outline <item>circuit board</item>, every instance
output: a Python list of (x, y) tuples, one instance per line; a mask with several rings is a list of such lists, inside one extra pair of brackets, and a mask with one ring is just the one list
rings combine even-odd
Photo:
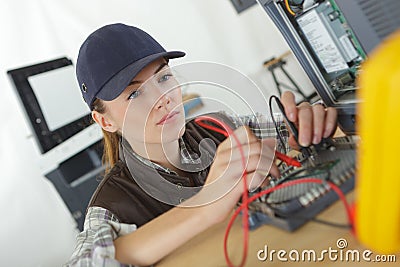
[[(312, 219), (338, 199), (337, 194), (331, 189), (327, 183), (316, 184), (310, 183), (301, 183), (288, 187), (284, 187), (264, 196), (249, 204), (249, 221), (250, 229), (254, 229), (264, 224), (270, 224), (288, 231), (293, 231)], [(299, 180), (307, 178), (315, 178), (331, 182), (340, 188), (343, 193), (351, 191), (354, 187), (355, 166), (356, 158), (356, 148), (358, 141), (358, 136), (346, 136), (344, 137), (332, 138), (313, 148), (313, 157), (312, 161), (301, 154), (297, 155), (295, 158), (302, 163), (302, 167), (298, 167), (288, 166), (284, 164), (279, 165), (281, 176), (273, 181), (266, 187), (259, 189), (264, 190), (290, 181)]]

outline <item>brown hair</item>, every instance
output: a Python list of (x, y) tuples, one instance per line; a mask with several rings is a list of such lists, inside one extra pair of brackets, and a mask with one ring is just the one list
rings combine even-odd
[[(117, 132), (109, 132), (103, 129), (102, 128), (103, 136), (103, 151), (102, 162), (105, 167), (105, 172), (108, 173), (111, 169), (117, 162), (119, 159), (119, 146), (121, 135)], [(94, 111), (96, 111), (102, 114), (106, 113), (106, 107), (101, 99), (97, 99), (93, 102), (92, 109)]]

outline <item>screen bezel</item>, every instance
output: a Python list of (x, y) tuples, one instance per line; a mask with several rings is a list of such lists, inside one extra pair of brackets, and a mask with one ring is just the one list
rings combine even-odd
[(33, 89), (30, 84), (28, 78), (35, 75), (53, 70), (67, 66), (72, 65), (72, 61), (65, 57), (56, 59), (7, 71), (20, 100), (26, 114), (41, 153), (43, 154), (54, 148), (87, 127), (91, 125), (92, 121), (90, 114), (86, 115), (52, 131), (50, 130)]

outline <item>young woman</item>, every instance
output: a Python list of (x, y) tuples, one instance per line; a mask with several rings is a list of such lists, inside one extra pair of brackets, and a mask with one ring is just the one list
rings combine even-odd
[[(88, 206), (83, 232), (78, 235), (76, 248), (67, 266), (99, 266), (152, 265), (200, 232), (225, 219), (232, 211), (243, 193), (241, 148), (247, 161), (246, 170), (249, 188), (256, 188), (269, 172), (273, 177), (280, 174), (274, 163), (275, 138), (260, 139), (246, 126), (238, 127), (234, 132), (237, 140), (203, 128), (194, 122), (185, 120), (180, 86), (170, 86), (177, 82), (168, 66), (169, 59), (185, 56), (183, 52), (175, 51), (168, 52), (147, 33), (135, 27), (122, 24), (111, 24), (96, 30), (85, 40), (80, 49), (76, 66), (77, 76), (83, 97), (92, 112), (93, 120), (101, 126), (104, 134), (104, 160), (107, 167), (106, 175), (99, 185)], [(332, 109), (325, 109), (320, 105), (311, 106), (306, 102), (296, 107), (293, 94), (285, 93), (281, 100), (290, 119), (299, 126), (300, 144), (304, 146), (320, 142), (321, 138), (329, 136), (336, 127), (336, 112)], [(212, 117), (236, 127), (237, 121), (223, 113), (213, 113)], [(203, 139), (213, 140), (217, 148), (200, 148)], [(181, 188), (197, 188), (189, 193)]]

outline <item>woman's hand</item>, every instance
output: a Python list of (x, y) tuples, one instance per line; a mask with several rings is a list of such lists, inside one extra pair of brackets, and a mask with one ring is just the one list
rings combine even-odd
[[(224, 220), (231, 213), (238, 202), (245, 188), (243, 184), (243, 173), (242, 158), (239, 146), (234, 137), (230, 136), (219, 145), (217, 149), (215, 159), (210, 169), (205, 185), (197, 194), (142, 226), (138, 230), (118, 238), (114, 242), (117, 261), (134, 265), (146, 266), (154, 264), (180, 246), (198, 234), (211, 226)], [(279, 176), (279, 170), (273, 163), (275, 151), (275, 139), (259, 140), (248, 127), (243, 126), (234, 131), (243, 151), (244, 157), (246, 163), (245, 170), (247, 174), (247, 181), (246, 190), (256, 188), (264, 179), (269, 171), (274, 176)]]
[(245, 171), (247, 175), (247, 182), (246, 189), (253, 190), (258, 187), (269, 173), (275, 176), (279, 176), (279, 171), (277, 167), (273, 162), (275, 153), (275, 139), (269, 139), (259, 140), (248, 127), (243, 126), (233, 131), (238, 139), (243, 152), (245, 163), (245, 169), (244, 171), (240, 148), (235, 138), (231, 136), (222, 142), (217, 149), (215, 159), (210, 169), (205, 185), (199, 193), (190, 200), (195, 200), (207, 204), (210, 209), (208, 215), (214, 223), (223, 220), (233, 210), (244, 190), (243, 179), (243, 172)]
[[(320, 104), (315, 105), (311, 105), (307, 102), (303, 102), (297, 106), (296, 106), (294, 93), (287, 91), (281, 95), (281, 101), (285, 109), (285, 112), (289, 120), (297, 125), (299, 135), (298, 139), (300, 146), (307, 147), (313, 144), (317, 144), (321, 142), (322, 138), (327, 138), (333, 134), (337, 126), (336, 119), (337, 121), (337, 113), (336, 109), (331, 107), (327, 108)], [(294, 139), (293, 135), (290, 133), (289, 143), (293, 148), (298, 146)]]

